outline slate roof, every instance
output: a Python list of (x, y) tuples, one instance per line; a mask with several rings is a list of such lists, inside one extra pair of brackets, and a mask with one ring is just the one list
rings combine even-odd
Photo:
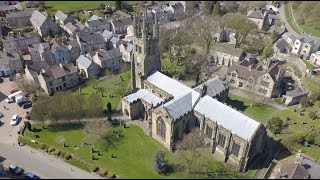
[(78, 27), (73, 24), (72, 22), (69, 22), (64, 25), (66, 29), (68, 29), (71, 33), (75, 33), (74, 32)]
[(133, 44), (132, 44), (128, 42), (125, 43), (120, 45), (119, 47), (122, 46), (127, 52), (131, 52), (133, 49)]
[(43, 23), (44, 23), (47, 18), (47, 16), (46, 16), (37, 10), (35, 10), (30, 18), (30, 20), (33, 25), (33, 26), (40, 27), (41, 27)]
[(92, 17), (87, 20), (86, 20), (85, 24), (87, 25), (85, 26), (92, 27), (99, 26), (101, 25), (110, 24), (110, 23), (107, 19), (100, 17), (96, 15), (93, 15)]
[(78, 34), (80, 41), (81, 42), (87, 44), (94, 44), (106, 42), (101, 33), (99, 32), (85, 31), (83, 31), (79, 33)]
[(83, 55), (80, 55), (76, 61), (78, 65), (79, 64), (85, 67), (85, 68), (89, 68), (92, 63), (92, 61)]
[(313, 43), (315, 44), (320, 43), (320, 38), (313, 36), (309, 35), (311, 34), (301, 33), (298, 38), (301, 41), (308, 43)]
[[(104, 49), (99, 49), (101, 50), (97, 51), (99, 59), (101, 60), (99, 61), (107, 61), (115, 59), (113, 58), (117, 58), (121, 57), (121, 54), (119, 50), (115, 48), (116, 49), (113, 49), (105, 51)], [(92, 59), (96, 54), (96, 52), (90, 52), (89, 54), (91, 57)]]
[(141, 99), (154, 106), (156, 106), (164, 101), (164, 99), (158, 97), (153, 94), (147, 90), (145, 89), (139, 89), (138, 91), (129, 95), (123, 98), (126, 100), (131, 103), (139, 99)]
[(22, 11), (14, 12), (10, 12), (6, 14), (6, 18), (14, 18), (27, 17), (31, 17), (32, 13), (33, 15), (34, 10), (31, 10), (27, 11)]
[(77, 72), (77, 67), (75, 66), (71, 63), (71, 64), (64, 65), (64, 67), (62, 68), (57, 64), (51, 66), (45, 69), (45, 73), (42, 73), (43, 77), (46, 82), (50, 82), (51, 81), (62, 77), (67, 75), (72, 74)]
[(199, 93), (201, 93), (201, 88), (202, 90), (204, 83), (207, 87), (207, 90), (206, 95), (210, 96), (211, 97), (215, 96), (225, 90), (225, 87), (224, 86), (218, 77), (214, 78), (213, 78), (201, 84), (194, 88), (193, 89)]
[(68, 17), (68, 15), (59, 10), (58, 10), (55, 15), (56, 18), (60, 20), (64, 23), (64, 22)]
[(112, 37), (116, 35), (116, 34), (110, 31), (106, 30), (104, 30), (102, 34), (102, 35), (106, 40), (110, 40)]
[(38, 37), (36, 38), (40, 38), (40, 35), (36, 32), (29, 32), (31, 33), (20, 34), (22, 35), (7, 36), (2, 39), (3, 43), (11, 41), (20, 40), (35, 38)]
[(133, 19), (132, 19), (129, 17), (124, 17), (126, 18), (121, 18), (111, 21), (112, 24), (116, 27), (124, 26), (128, 26), (132, 24), (133, 23)]
[(256, 8), (251, 9), (247, 14), (247, 17), (254, 18), (263, 19), (264, 18), (263, 11), (258, 9), (259, 8), (254, 7)]
[(68, 46), (67, 46), (69, 50), (70, 50), (75, 47), (79, 47), (79, 45), (76, 39), (75, 39), (71, 41), (69, 41), (67, 42)]
[(281, 173), (280, 171), (276, 176), (276, 179), (280, 179), (284, 178), (289, 179), (308, 179), (310, 175), (310, 174), (306, 169), (306, 168), (299, 163), (286, 163), (288, 164), (284, 164), (280, 169)]
[(166, 111), (167, 111), (171, 118), (172, 118), (175, 120), (179, 118), (192, 110), (192, 93), (190, 92), (186, 94), (179, 97), (177, 97), (170, 101), (164, 104), (164, 107)]
[(194, 110), (220, 125), (240, 137), (247, 140), (247, 141), (251, 141), (252, 137), (254, 137), (255, 133), (260, 126), (262, 124), (236, 110), (212, 98), (208, 96), (204, 96), (196, 105)]
[(175, 98), (177, 98), (187, 94), (191, 92), (192, 94), (192, 106), (195, 104), (200, 95), (199, 93), (192, 89), (173, 79), (165, 75), (158, 71), (155, 71), (148, 76), (146, 80), (147, 81), (152, 84), (166, 92), (171, 95)]
[(44, 61), (39, 61), (41, 62), (33, 63), (29, 63), (26, 67), (29, 71), (34, 79), (35, 78), (36, 78), (43, 68), (44, 69), (45, 69), (49, 67), (49, 64), (48, 63)]

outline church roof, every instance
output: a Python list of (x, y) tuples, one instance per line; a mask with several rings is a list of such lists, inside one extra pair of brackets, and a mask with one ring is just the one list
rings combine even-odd
[(197, 104), (195, 107), (195, 111), (196, 111), (213, 121), (214, 121), (219, 125), (229, 130), (234, 134), (235, 134), (240, 137), (249, 141), (254, 137), (256, 130), (260, 127), (260, 123), (236, 110), (212, 98), (208, 96), (204, 96)]
[(175, 120), (182, 116), (188, 112), (192, 110), (192, 94), (190, 91), (189, 93), (184, 95), (180, 97), (174, 98), (174, 99), (170, 101), (165, 104), (164, 103), (164, 107), (173, 119)]
[(173, 96), (175, 98), (180, 97), (187, 94), (191, 92), (192, 96), (192, 106), (195, 104), (200, 95), (199, 93), (183, 84), (165, 75), (158, 71), (155, 71), (154, 73), (147, 77), (147, 81), (152, 84), (166, 92)]
[(139, 89), (138, 91), (129, 95), (123, 98), (126, 100), (131, 103), (139, 99), (141, 99), (154, 106), (157, 106), (155, 105), (159, 104), (164, 101), (163, 99), (156, 96), (147, 90), (145, 89)]
[(197, 87), (193, 88), (194, 90), (200, 93), (201, 90), (204, 83), (207, 86), (207, 90), (206, 95), (210, 95), (208, 96), (212, 97), (218, 94), (219, 94), (226, 89), (225, 88), (224, 86), (218, 77), (214, 78), (213, 78), (209, 80), (202, 84), (198, 85)]

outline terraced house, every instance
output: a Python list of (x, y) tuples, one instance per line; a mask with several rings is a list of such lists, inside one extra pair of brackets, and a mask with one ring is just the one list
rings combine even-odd
[(132, 85), (133, 93), (124, 97), (121, 102), (123, 114), (133, 120), (136, 119), (141, 120), (148, 128), (148, 135), (151, 136), (170, 150), (174, 151), (177, 143), (185, 134), (190, 132), (194, 128), (199, 128), (206, 135), (205, 140), (207, 145), (211, 150), (212, 156), (228, 164), (238, 171), (243, 172), (247, 170), (248, 165), (254, 161), (255, 157), (260, 155), (264, 148), (266, 133), (265, 127), (260, 123), (252, 119), (211, 97), (222, 96), (225, 90), (218, 78), (207, 82), (208, 86), (207, 91), (203, 89), (204, 86), (193, 89), (167, 76), (160, 72), (159, 31), (157, 20), (152, 26), (148, 26), (147, 17), (145, 12), (142, 27), (138, 27), (134, 17), (134, 30), (132, 59), (131, 63)]

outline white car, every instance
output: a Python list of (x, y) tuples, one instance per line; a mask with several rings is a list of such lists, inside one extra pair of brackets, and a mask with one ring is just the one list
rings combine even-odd
[(12, 120), (11, 118), (10, 125), (12, 125), (13, 126), (18, 124), (19, 120), (19, 117), (16, 113), (14, 116), (13, 114)]
[(6, 102), (9, 103), (11, 103), (15, 101), (11, 98), (6, 98)]

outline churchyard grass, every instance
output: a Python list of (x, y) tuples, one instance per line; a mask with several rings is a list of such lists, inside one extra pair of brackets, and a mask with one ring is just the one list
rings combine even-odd
[[(123, 138), (117, 143), (107, 149), (105, 149), (104, 143), (100, 141), (94, 144), (94, 150), (99, 152), (103, 155), (98, 157), (97, 153), (94, 153), (96, 158), (100, 158), (97, 160), (91, 160), (91, 146), (83, 147), (80, 146), (84, 137), (83, 126), (81, 125), (47, 126), (46, 129), (42, 129), (42, 124), (35, 124), (31, 127), (38, 129), (35, 133), (40, 137), (35, 139), (37, 141), (55, 147), (67, 153), (72, 154), (74, 158), (86, 161), (101, 168), (105, 168), (110, 172), (114, 173), (122, 178), (208, 178), (202, 165), (206, 160), (208, 165), (207, 170), (212, 173), (220, 171), (230, 172), (222, 177), (237, 178), (253, 178), (255, 172), (249, 171), (245, 176), (232, 171), (222, 163), (217, 161), (203, 150), (198, 161), (193, 169), (193, 173), (188, 174), (180, 168), (187, 164), (175, 153), (170, 152), (162, 145), (151, 137), (145, 135), (141, 128), (135, 125), (131, 125), (124, 129), (122, 126), (116, 126), (114, 130), (122, 130)], [(159, 175), (153, 171), (152, 158), (156, 150), (160, 149), (165, 152), (169, 165), (173, 165), (174, 171), (169, 173), (168, 175)], [(75, 161), (65, 160), (68, 162), (86, 170), (89, 168), (79, 161)], [(26, 129), (25, 135), (32, 139), (31, 133)], [(80, 150), (74, 150), (72, 146), (78, 146)], [(117, 158), (111, 158), (112, 153)], [(63, 147), (65, 143), (67, 147)]]

